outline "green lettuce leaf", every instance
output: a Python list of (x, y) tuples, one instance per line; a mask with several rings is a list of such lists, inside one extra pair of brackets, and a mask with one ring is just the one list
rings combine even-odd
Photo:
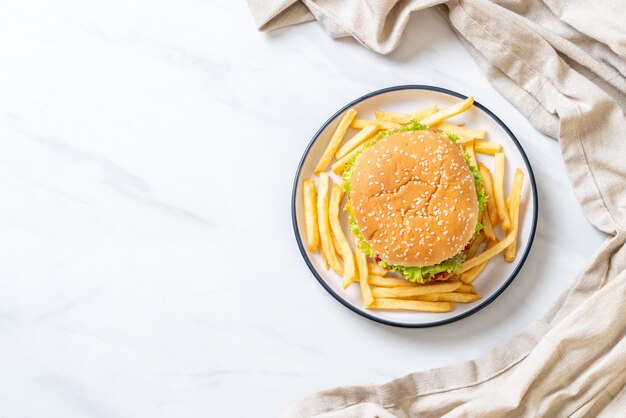
[(407, 124), (402, 126), (399, 130), (399, 132), (405, 132), (419, 130), (427, 130), (429, 126), (420, 123), (418, 122), (414, 119), (413, 119)]
[(460, 139), (457, 135), (449, 131), (442, 131), (442, 133), (448, 137), (452, 142), (456, 144)]
[(350, 199), (348, 199), (344, 209), (347, 213), (348, 217), (348, 228), (358, 240), (358, 245), (360, 250), (365, 254), (371, 257), (377, 257), (375, 252), (370, 245), (364, 238), (362, 233), (358, 227), (354, 215), (351, 205)]
[(484, 229), (484, 225), (480, 221), (483, 211), (486, 206), (488, 201), (488, 197), (485, 192), (483, 186), (482, 188), (483, 182), (482, 175), (477, 167), (471, 164), (471, 159), (468, 153), (464, 153), (464, 157), (467, 164), (473, 176), (476, 190), (477, 197), (479, 208), (478, 220), (476, 227), (473, 237), (474, 238)]
[(426, 283), (435, 275), (442, 272), (453, 273), (459, 271), (459, 270), (465, 259), (465, 253), (462, 252), (438, 264), (429, 266), (416, 267), (392, 265), (384, 261), (379, 262), (380, 266), (389, 270), (402, 274), (408, 281), (419, 283)]
[(346, 195), (349, 195), (351, 188), (351, 181), (353, 172), (358, 158), (360, 154), (360, 152), (354, 155), (346, 164), (341, 176), (342, 182)]

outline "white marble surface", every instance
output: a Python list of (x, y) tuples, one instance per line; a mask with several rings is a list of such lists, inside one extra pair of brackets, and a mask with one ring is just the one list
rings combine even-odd
[[(493, 89), (440, 16), (430, 10), (414, 16), (400, 50), (387, 57), (375, 55), (351, 40), (331, 40), (315, 22), (270, 34), (258, 34), (244, 2), (188, 0), (184, 1), (21, 1), (0, 4), (0, 255), (0, 417), (136, 417), (273, 416), (310, 392), (337, 385), (379, 383), (410, 372), (453, 363), (479, 356), (541, 316), (571, 281), (604, 238), (583, 217), (563, 169), (557, 143), (538, 134), (518, 112)], [(427, 330), (395, 329), (367, 321), (335, 302), (309, 273), (297, 249), (291, 225), (290, 196), (293, 177), (300, 155), (320, 123), (345, 103), (376, 88), (409, 83), (440, 85), (475, 97), (506, 122), (527, 150), (539, 187), (539, 225), (534, 247), (519, 277), (499, 299), (478, 314), (454, 324)]]

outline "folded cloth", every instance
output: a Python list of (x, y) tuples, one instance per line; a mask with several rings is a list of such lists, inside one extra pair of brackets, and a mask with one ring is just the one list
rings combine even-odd
[(411, 374), (382, 385), (343, 387), (317, 393), (295, 404), (284, 416), (350, 417), (355, 416), (387, 417), (430, 416), (462, 417), (563, 416), (623, 416), (626, 409), (626, 300), (626, 123), (626, 32), (626, 2), (619, 0), (594, 1), (536, 0), (523, 1), (451, 0), (442, 6), (439, 1), (380, 1), (284, 0), (264, 1), (248, 0), (260, 30), (268, 30), (314, 19), (322, 23), (333, 37), (350, 36), (374, 51), (385, 54), (396, 48), (411, 12), (435, 5), (446, 16), (464, 44), (497, 89), (521, 111), (538, 130), (559, 140), (565, 166), (584, 213), (591, 223), (610, 236), (569, 290), (555, 304), (547, 316), (534, 322), (524, 331), (480, 359), (449, 367)]

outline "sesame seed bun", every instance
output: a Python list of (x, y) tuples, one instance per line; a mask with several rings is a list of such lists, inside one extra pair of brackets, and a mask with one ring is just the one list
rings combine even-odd
[(355, 163), (351, 181), (350, 199), (357, 225), (366, 240), (382, 260), (394, 265), (411, 266), (427, 266), (437, 264), (461, 252), (473, 235), (478, 221), (479, 208), (473, 176), (459, 148), (441, 133), (427, 130), (420, 130), (404, 133), (397, 133), (384, 138), (362, 152)]

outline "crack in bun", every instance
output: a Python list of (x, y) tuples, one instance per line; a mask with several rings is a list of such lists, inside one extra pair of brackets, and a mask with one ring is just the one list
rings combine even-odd
[(459, 148), (443, 134), (428, 129), (394, 134), (380, 140), (362, 152), (356, 161), (351, 181), (350, 197), (356, 223), (366, 240), (381, 259), (393, 265), (412, 266), (424, 266), (435, 265), (461, 252), (473, 235), (478, 221), (479, 208), (473, 176)]

